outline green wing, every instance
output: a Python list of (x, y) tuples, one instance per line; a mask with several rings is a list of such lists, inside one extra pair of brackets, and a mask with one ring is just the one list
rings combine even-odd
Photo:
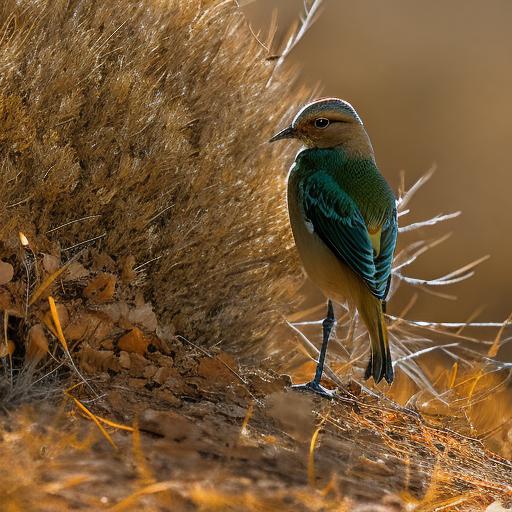
[[(392, 266), (394, 253), (397, 239), (398, 231), (397, 212), (395, 207), (392, 213), (391, 218), (387, 219), (382, 226), (380, 250), (379, 256), (375, 259), (376, 273), (376, 281), (383, 292), (382, 296), (378, 295), (381, 299), (385, 300), (388, 294), (391, 280)], [(382, 288), (384, 282), (386, 283), (385, 288)]]
[(363, 279), (373, 295), (384, 300), (389, 289), (393, 255), (396, 241), (397, 231), (396, 212), (383, 223), (381, 237), (381, 249), (378, 256), (375, 256), (365, 221), (358, 207), (351, 197), (347, 194), (329, 174), (320, 171), (306, 178), (302, 183), (301, 189), (304, 212), (307, 219), (313, 226), (314, 231), (333, 252), (357, 274)]

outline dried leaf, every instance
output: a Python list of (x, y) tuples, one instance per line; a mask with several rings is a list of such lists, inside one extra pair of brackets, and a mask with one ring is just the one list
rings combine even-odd
[(28, 340), (26, 352), (26, 357), (27, 361), (37, 363), (46, 356), (48, 349), (48, 340), (46, 336), (44, 328), (42, 324), (39, 323), (32, 326), (29, 331), (28, 336)]
[(132, 377), (143, 377), (145, 368), (150, 364), (148, 360), (142, 355), (138, 353), (133, 352), (129, 353), (130, 363), (129, 370), (129, 375)]
[[(67, 309), (65, 305), (61, 303), (56, 303), (55, 305), (59, 318), (62, 328), (65, 329), (69, 322), (69, 315)], [(50, 309), (45, 313), (44, 318), (47, 324), (53, 321)]]
[(113, 259), (107, 253), (101, 252), (103, 253), (98, 253), (94, 254), (93, 259), (94, 270), (106, 270), (113, 271), (116, 269), (116, 265)]
[(12, 356), (12, 353), (13, 355), (15, 349), (15, 345), (13, 341), (11, 340), (7, 340), (7, 343), (3, 342), (0, 345), (0, 358), (2, 358), (8, 356)]
[(60, 259), (55, 256), (48, 254), (43, 254), (42, 264), (44, 269), (48, 274), (51, 274), (56, 273), (60, 266)]
[(507, 508), (503, 507), (501, 503), (498, 501), (496, 501), (491, 504), (485, 509), (485, 512), (511, 512), (512, 508)]
[(88, 298), (98, 303), (106, 302), (112, 299), (115, 293), (116, 281), (117, 280), (115, 275), (106, 273), (102, 273), (92, 279), (84, 290), (84, 295)]
[(127, 352), (137, 353), (142, 355), (146, 352), (149, 342), (142, 331), (136, 327), (121, 337), (118, 343), (119, 348)]
[(121, 270), (121, 280), (126, 283), (128, 283), (134, 280), (137, 274), (133, 269), (135, 265), (135, 258), (133, 255), (129, 255), (124, 259)]
[(41, 296), (43, 292), (47, 291), (54, 282), (68, 267), (69, 262), (64, 265), (51, 274), (47, 277), (43, 281), (36, 289), (33, 293), (30, 299), (29, 304), (30, 305), (34, 304)]
[(0, 310), (4, 310), (13, 309), (12, 297), (8, 290), (4, 289), (0, 289)]
[(10, 263), (4, 262), (0, 260), (0, 285), (4, 285), (11, 281), (13, 277), (14, 273), (14, 271), (13, 267)]
[(70, 263), (68, 267), (67, 271), (65, 275), (65, 281), (72, 281), (81, 279), (89, 276), (90, 272), (81, 264), (75, 261)]
[(113, 322), (117, 323), (124, 319), (128, 318), (129, 312), (129, 306), (124, 302), (115, 302), (101, 307), (101, 311), (105, 313)]
[(75, 341), (82, 339), (88, 336), (92, 336), (94, 339), (101, 340), (105, 339), (111, 332), (113, 325), (112, 321), (105, 315), (101, 313), (84, 312), (73, 318), (65, 330), (65, 335), (68, 340)]
[(80, 365), (87, 373), (96, 374), (99, 372), (110, 370), (119, 371), (120, 364), (119, 360), (115, 356), (113, 351), (103, 350), (96, 350), (86, 344), (80, 351)]
[(124, 351), (121, 351), (119, 357), (119, 363), (122, 369), (130, 369), (131, 363), (130, 357), (128, 352)]
[(157, 329), (158, 325), (156, 314), (154, 313), (151, 305), (147, 303), (143, 304), (143, 305), (131, 310), (128, 315), (128, 319), (131, 323), (140, 325), (147, 331), (153, 332)]

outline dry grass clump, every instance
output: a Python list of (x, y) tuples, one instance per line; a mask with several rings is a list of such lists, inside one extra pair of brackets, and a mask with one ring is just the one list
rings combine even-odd
[[(131, 0), (119, 2), (81, 1), (8, 0), (0, 4), (0, 165), (3, 186), (0, 192), (0, 258), (14, 268), (14, 275), (2, 290), (3, 309), (22, 320), (8, 325), (22, 340), (36, 320), (38, 305), (53, 288), (70, 314), (78, 312), (82, 290), (96, 274), (82, 276), (80, 283), (63, 287), (60, 274), (29, 307), (29, 298), (48, 276), (75, 255), (87, 272), (107, 272), (116, 276), (114, 291), (107, 300), (133, 300), (138, 291), (152, 303), (168, 332), (177, 331), (203, 342), (254, 347), (274, 326), (284, 303), (291, 301), (290, 273), (294, 259), (284, 207), (284, 173), (286, 159), (265, 144), (273, 127), (278, 126), (283, 115), (296, 107), (297, 97), (290, 94), (289, 75), (272, 76), (275, 65), (249, 31), (234, 3), (217, 1), (164, 2)], [(56, 258), (56, 265), (42, 266), (43, 258)], [(25, 235), (29, 245), (20, 245), (19, 230)]]

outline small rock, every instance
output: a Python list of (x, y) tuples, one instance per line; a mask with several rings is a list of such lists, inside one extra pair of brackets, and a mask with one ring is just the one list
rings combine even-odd
[(125, 351), (121, 351), (120, 355), (119, 356), (119, 364), (121, 368), (126, 369), (130, 369), (131, 363), (130, 359), (130, 355)]
[(143, 389), (147, 383), (147, 380), (142, 378), (130, 378), (129, 377), (128, 382), (129, 387), (136, 389)]
[(163, 401), (167, 402), (171, 407), (179, 407), (182, 403), (180, 399), (173, 393), (169, 390), (164, 388), (157, 388), (154, 392), (156, 398)]
[(273, 393), (266, 398), (267, 405), (266, 413), (279, 423), (286, 432), (299, 441), (306, 441), (310, 440), (314, 429), (315, 419), (313, 412), (314, 409), (312, 396), (300, 393), (282, 391)]
[[(225, 357), (225, 354), (219, 354), (218, 356), (212, 357), (205, 357), (199, 360), (198, 374), (202, 377), (216, 383), (221, 384), (229, 382), (233, 382), (236, 378), (230, 368), (236, 371), (236, 362), (231, 358)], [(229, 365), (229, 368), (225, 365)]]
[(141, 355), (137, 353), (130, 353), (130, 375), (133, 377), (142, 377), (145, 369), (148, 365), (148, 361)]
[(174, 377), (176, 376), (176, 372), (173, 368), (165, 367), (160, 367), (156, 372), (153, 377), (153, 380), (159, 384), (164, 384), (170, 377)]
[(114, 343), (112, 339), (104, 339), (106, 340), (102, 340), (100, 344), (100, 347), (105, 350), (113, 350), (114, 348)]
[(242, 419), (246, 416), (247, 412), (247, 408), (244, 408), (235, 404), (226, 403), (218, 407), (218, 413), (231, 418)]
[(153, 377), (157, 371), (157, 367), (153, 365), (149, 365), (144, 368), (143, 375), (146, 379), (149, 379)]
[(196, 439), (200, 436), (200, 430), (194, 422), (179, 414), (169, 411), (159, 411), (151, 409), (146, 409), (142, 414), (140, 420), (140, 429), (157, 434), (178, 442)]

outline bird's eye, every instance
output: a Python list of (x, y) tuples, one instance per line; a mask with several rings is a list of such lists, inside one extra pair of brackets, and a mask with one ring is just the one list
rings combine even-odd
[(314, 122), (315, 127), (318, 128), (322, 129), (327, 127), (330, 123), (330, 122), (328, 119), (324, 118), (317, 118)]

